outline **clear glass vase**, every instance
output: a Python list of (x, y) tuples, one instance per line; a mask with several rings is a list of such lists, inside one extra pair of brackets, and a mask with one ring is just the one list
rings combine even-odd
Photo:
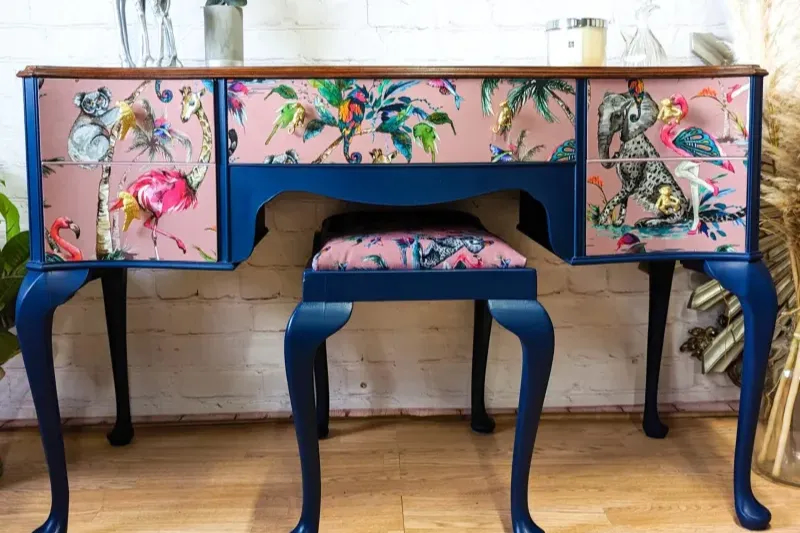
[(784, 355), (775, 357), (775, 353), (781, 350), (773, 350), (773, 358), (770, 362), (770, 370), (767, 377), (759, 424), (758, 436), (754, 453), (754, 467), (757, 472), (772, 480), (800, 487), (800, 394), (800, 358), (798, 354), (800, 332), (796, 331), (788, 337), (793, 339), (788, 350), (784, 350)]
[(666, 51), (650, 29), (650, 20), (652, 13), (660, 7), (651, 0), (641, 0), (639, 6), (636, 11), (637, 27), (634, 35), (627, 35), (623, 30), (622, 36), (625, 41), (626, 47), (621, 60), (625, 66), (652, 66), (665, 65), (667, 60)]

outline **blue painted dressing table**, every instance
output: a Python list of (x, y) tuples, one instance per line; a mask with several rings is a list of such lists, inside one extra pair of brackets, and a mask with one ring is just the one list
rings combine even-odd
[(651, 277), (644, 432), (655, 439), (667, 436), (657, 410), (658, 378), (674, 263), (708, 273), (741, 300), (746, 324), (743, 377), (734, 470), (735, 508), (741, 524), (751, 530), (768, 526), (771, 513), (753, 497), (750, 480), (751, 456), (770, 342), (777, 311), (777, 297), (758, 247), (762, 82), (766, 73), (754, 66), (719, 68), (445, 68), (319, 67), (140, 69), (30, 67), (19, 74), (24, 84), (31, 248), (31, 257), (17, 302), (16, 321), (49, 469), (52, 493), (51, 515), (38, 532), (66, 532), (69, 490), (53, 363), (51, 336), (53, 312), (87, 282), (102, 280), (117, 402), (117, 422), (108, 440), (122, 446), (132, 439), (125, 332), (126, 271), (130, 268), (233, 269), (248, 258), (265, 232), (263, 212), (271, 200), (286, 191), (301, 191), (354, 202), (391, 206), (432, 205), (504, 190), (519, 191), (519, 230), (571, 265), (641, 262)]

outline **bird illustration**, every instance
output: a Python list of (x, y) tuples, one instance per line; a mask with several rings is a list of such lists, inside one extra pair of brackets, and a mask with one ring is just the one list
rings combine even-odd
[(123, 210), (125, 214), (123, 231), (127, 230), (134, 219), (145, 218), (143, 226), (151, 231), (156, 261), (160, 260), (157, 244), (157, 236), (162, 235), (172, 239), (183, 253), (187, 252), (186, 245), (176, 236), (157, 227), (159, 221), (165, 215), (187, 210), (197, 206), (197, 193), (206, 176), (211, 159), (213, 134), (208, 117), (203, 109), (201, 99), (205, 92), (195, 93), (189, 86), (181, 88), (182, 100), (181, 122), (186, 123), (195, 115), (199, 121), (201, 126), (203, 140), (197, 165), (188, 172), (176, 169), (152, 169), (141, 175), (123, 191), (119, 193), (117, 201), (110, 207), (110, 211)]
[[(697, 126), (679, 130), (679, 123), (688, 116), (689, 108), (687, 100), (680, 94), (674, 94), (668, 99), (662, 100), (659, 118), (665, 123), (659, 134), (663, 144), (682, 157), (702, 158), (713, 157), (725, 157), (724, 153), (714, 137)], [(699, 178), (699, 164), (691, 161), (682, 161), (675, 170), (675, 175), (688, 181), (690, 185), (693, 208), (693, 222), (688, 234), (693, 235), (697, 234), (700, 226), (699, 213), (699, 188), (707, 189), (714, 196), (719, 195), (719, 188), (717, 184), (710, 180)], [(735, 174), (735, 169), (729, 160), (716, 159), (710, 160), (704, 160)]]
[(618, 239), (616, 251), (618, 252), (630, 254), (637, 253), (643, 253), (647, 251), (644, 243), (642, 243), (639, 237), (632, 233), (625, 233)]
[[(664, 123), (660, 133), (663, 144), (682, 157), (697, 158), (720, 157), (724, 159), (725, 155), (715, 138), (710, 134), (698, 127), (691, 127), (684, 129), (679, 129), (680, 122), (685, 119), (689, 111), (688, 100), (682, 95), (677, 93), (662, 101), (659, 117)], [(710, 162), (735, 174), (734, 166), (728, 160), (715, 159)]]
[(628, 92), (631, 96), (636, 104), (638, 113), (630, 118), (638, 121), (641, 116), (641, 105), (644, 99), (645, 94), (644, 83), (642, 79), (628, 79)]
[(354, 164), (361, 163), (362, 159), (362, 155), (357, 152), (350, 154), (350, 144), (353, 137), (361, 132), (361, 125), (365, 116), (366, 104), (369, 97), (369, 93), (365, 87), (361, 86), (353, 89), (339, 106), (338, 127), (342, 134), (343, 150), (346, 159), (349, 163)]
[(454, 98), (456, 109), (460, 111), (460, 105), (464, 99), (458, 93), (455, 85), (452, 80), (444, 79), (432, 79), (427, 83), (431, 86), (439, 89), (440, 94), (445, 95), (451, 94)]
[(59, 217), (53, 223), (50, 228), (46, 233), (47, 241), (52, 253), (46, 253), (46, 259), (47, 263), (69, 261), (80, 261), (84, 259), (81, 250), (76, 246), (68, 242), (60, 235), (60, 231), (67, 228), (75, 234), (76, 239), (80, 238), (81, 231), (79, 226), (67, 217)]
[(279, 130), (285, 128), (291, 136), (293, 135), (297, 128), (305, 122), (306, 116), (305, 108), (298, 102), (292, 102), (284, 105), (278, 110), (273, 129), (266, 140), (265, 145), (268, 145)]

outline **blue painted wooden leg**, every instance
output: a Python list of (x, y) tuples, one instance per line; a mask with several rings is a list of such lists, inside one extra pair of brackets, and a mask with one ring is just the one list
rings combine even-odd
[(718, 261), (706, 261), (703, 266), (707, 274), (720, 282), (723, 287), (738, 297), (743, 309), (745, 325), (745, 341), (742, 374), (742, 381), (734, 466), (734, 493), (736, 514), (742, 526), (751, 530), (761, 530), (767, 528), (771, 519), (770, 511), (756, 499), (751, 489), (751, 466), (755, 435), (767, 364), (777, 312), (777, 296), (769, 271), (762, 261), (749, 263)]
[(649, 437), (659, 439), (665, 438), (668, 432), (668, 427), (661, 422), (658, 410), (658, 395), (659, 379), (665, 331), (668, 313), (670, 296), (675, 265), (674, 261), (648, 263), (649, 277), (649, 318), (647, 348), (646, 385), (645, 402), (643, 420), (643, 431)]
[(127, 269), (107, 269), (100, 274), (103, 291), (106, 319), (116, 399), (116, 422), (113, 429), (106, 437), (112, 446), (126, 446), (133, 440), (134, 432), (131, 417), (127, 353), (126, 307)]
[(493, 432), (495, 428), (495, 421), (488, 415), (485, 405), (485, 383), (489, 346), (492, 323), (492, 317), (486, 300), (476, 300), (474, 304), (474, 321), (473, 344), (471, 389), (471, 427), (475, 432), (487, 434)]
[(49, 472), (51, 488), (51, 509), (47, 521), (34, 533), (66, 533), (68, 522), (69, 493), (66, 463), (55, 378), (52, 345), (52, 333), (53, 315), (56, 308), (68, 300), (83, 285), (91, 278), (89, 269), (51, 272), (27, 272), (17, 296), (16, 317), (17, 332), (39, 424), (42, 441)]
[(513, 456), (511, 487), (511, 503), (512, 525), (514, 533), (544, 533), (531, 519), (528, 502), (528, 489), (530, 469), (536, 436), (550, 375), (554, 353), (554, 334), (552, 322), (543, 307), (537, 301), (513, 300), (495, 301), (489, 300), (489, 309), (498, 323), (519, 337), (522, 345), (523, 354), (522, 377)]
[(317, 349), (314, 364), (314, 381), (315, 385), (317, 428), (319, 438), (324, 439), (329, 436), (330, 404), (329, 377), (328, 373), (327, 352), (326, 342), (324, 340)]
[(314, 379), (314, 365), (318, 346), (347, 323), (352, 311), (353, 303), (300, 302), (289, 321), (285, 336), (285, 363), (293, 416), (300, 455), (302, 476), (303, 498), (301, 517), (293, 533), (318, 533), (319, 528), (321, 497), (321, 482), (319, 448), (315, 410)]

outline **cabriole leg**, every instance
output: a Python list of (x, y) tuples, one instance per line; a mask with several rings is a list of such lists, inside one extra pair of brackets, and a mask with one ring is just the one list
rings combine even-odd
[(131, 417), (127, 353), (126, 303), (127, 275), (127, 269), (108, 269), (101, 272), (101, 281), (103, 290), (106, 319), (116, 399), (116, 422), (113, 429), (107, 436), (109, 443), (113, 446), (124, 446), (130, 443), (134, 435)]
[(767, 528), (771, 519), (770, 511), (755, 498), (751, 485), (751, 466), (754, 442), (767, 365), (777, 312), (777, 296), (769, 271), (762, 261), (747, 263), (728, 261), (705, 261), (704, 268), (707, 274), (720, 282), (723, 287), (738, 297), (742, 306), (745, 324), (745, 338), (738, 424), (734, 465), (734, 493), (736, 514), (742, 526), (751, 530), (761, 530)]
[(36, 411), (51, 484), (51, 509), (47, 521), (34, 533), (66, 533), (68, 524), (69, 490), (63, 437), (60, 422), (60, 414), (57, 395), (52, 346), (52, 328), (55, 309), (66, 301), (90, 279), (90, 270), (73, 270), (69, 271), (36, 272), (28, 271), (18, 293), (15, 317), (19, 341)]
[(646, 380), (645, 405), (643, 419), (643, 431), (649, 437), (659, 439), (665, 438), (668, 432), (668, 427), (661, 421), (658, 410), (658, 396), (659, 380), (666, 324), (667, 320), (672, 283), (675, 265), (674, 261), (648, 263), (649, 277), (649, 317), (647, 347)]
[(347, 323), (352, 311), (353, 303), (300, 302), (289, 321), (285, 336), (285, 363), (293, 416), (300, 456), (302, 477), (303, 497), (301, 517), (293, 533), (318, 533), (319, 528), (321, 497), (321, 481), (319, 447), (315, 412), (314, 367), (318, 346)]
[(492, 319), (486, 300), (476, 300), (474, 306), (474, 320), (471, 391), (471, 428), (477, 433), (492, 433), (495, 428), (495, 421), (488, 415), (485, 405), (485, 384)]
[(324, 341), (318, 346), (314, 362), (314, 381), (315, 385), (317, 428), (319, 438), (323, 439), (327, 438), (329, 434), (330, 408), (330, 397), (326, 342)]
[(528, 502), (528, 489), (530, 469), (536, 436), (548, 384), (554, 355), (554, 332), (552, 322), (543, 307), (537, 301), (513, 300), (489, 300), (489, 309), (498, 323), (519, 337), (522, 347), (523, 355), (522, 376), (512, 466), (511, 497), (512, 528), (514, 533), (544, 533), (531, 518)]

